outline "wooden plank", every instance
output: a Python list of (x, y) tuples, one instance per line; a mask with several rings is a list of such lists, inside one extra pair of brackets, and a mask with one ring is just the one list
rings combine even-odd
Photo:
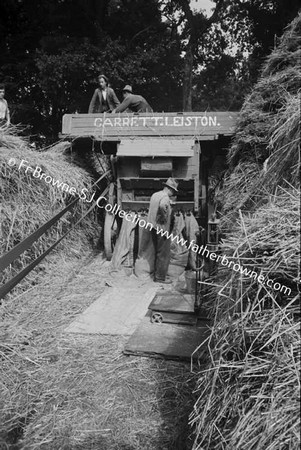
[[(197, 172), (198, 174), (198, 167), (196, 167), (196, 161), (194, 157), (176, 157), (172, 158), (173, 168), (172, 174), (174, 178), (184, 179), (187, 178), (192, 180)], [(141, 175), (140, 168), (140, 156), (134, 157), (118, 157), (117, 164), (117, 176), (121, 178), (127, 178), (132, 177), (137, 178)], [(160, 161), (165, 157), (155, 157), (154, 159), (158, 161), (158, 165), (160, 165)], [(155, 177), (164, 178), (160, 173)], [(171, 175), (165, 175), (165, 179), (166, 178)]]
[(188, 139), (179, 140), (163, 139), (156, 139), (149, 139), (145, 140), (137, 139), (123, 139), (118, 147), (117, 156), (135, 156), (137, 155), (147, 157), (161, 156), (166, 157), (166, 156), (181, 157), (194, 157), (194, 140)]
[(161, 157), (163, 158), (142, 157), (141, 160), (141, 172), (145, 174), (145, 173), (154, 172), (172, 172), (173, 166), (172, 158), (167, 158)]
[(128, 114), (124, 113), (120, 114), (68, 114), (63, 117), (63, 121), (62, 134), (73, 136), (93, 136), (101, 140), (110, 139), (114, 137), (117, 139), (128, 136), (191, 136), (196, 138), (203, 139), (207, 136), (211, 136), (215, 137), (221, 134), (233, 134), (235, 123), (238, 113), (236, 112), (192, 112), (190, 113), (154, 113)]
[[(149, 208), (149, 201), (135, 200), (136, 201), (127, 200), (123, 200), (122, 199), (121, 204), (122, 209), (126, 211), (129, 210), (135, 211), (144, 210)], [(176, 211), (178, 210), (183, 211), (194, 211), (194, 202), (192, 201), (179, 201), (175, 203), (174, 210)]]
[(72, 333), (94, 334), (95, 333), (111, 335), (131, 335), (134, 331), (142, 318), (147, 312), (149, 304), (156, 293), (157, 287), (145, 290), (145, 287), (132, 289), (130, 288), (115, 287), (106, 289), (101, 296), (71, 323), (65, 331)]
[[(209, 334), (209, 328), (205, 326), (196, 327), (180, 325), (151, 323), (150, 318), (146, 316), (141, 321), (134, 333), (124, 347), (123, 353), (130, 355), (162, 357), (170, 359), (190, 360), (192, 355), (202, 342), (206, 340)], [(206, 344), (194, 354), (194, 358), (204, 358), (204, 354), (206, 350)]]
[(195, 156), (196, 160), (195, 165), (196, 170), (194, 188), (194, 200), (195, 204), (194, 208), (196, 212), (197, 211), (199, 210), (199, 198), (200, 194), (199, 189), (199, 175), (200, 155), (200, 145), (201, 144), (197, 143), (195, 145)]
[[(164, 185), (162, 184), (166, 181), (166, 177), (160, 178), (159, 177), (151, 178), (146, 177), (136, 178), (122, 177), (124, 178), (119, 178), (120, 183), (122, 189), (127, 190), (135, 190), (144, 189), (151, 190), (154, 192), (158, 190), (163, 189)], [(180, 179), (179, 182), (179, 192), (183, 193), (183, 191), (193, 191), (194, 181), (193, 179)]]

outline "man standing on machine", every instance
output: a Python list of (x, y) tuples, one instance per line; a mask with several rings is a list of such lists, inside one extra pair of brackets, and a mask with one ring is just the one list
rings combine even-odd
[(120, 104), (120, 103), (113, 89), (109, 87), (107, 77), (102, 74), (98, 76), (99, 88), (96, 88), (95, 90), (89, 106), (88, 113), (101, 113), (110, 112)]

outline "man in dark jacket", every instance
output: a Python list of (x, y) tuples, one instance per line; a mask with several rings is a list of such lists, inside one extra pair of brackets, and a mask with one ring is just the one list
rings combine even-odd
[(151, 107), (145, 99), (145, 98), (139, 95), (136, 95), (132, 94), (132, 87), (128, 85), (127, 84), (123, 90), (123, 95), (124, 99), (122, 103), (115, 109), (111, 112), (115, 113), (124, 112), (127, 108), (130, 112), (153, 112), (152, 108)]
[(88, 113), (99, 113), (110, 112), (120, 104), (120, 103), (113, 89), (108, 86), (108, 78), (104, 75), (99, 75), (98, 80), (100, 87), (95, 90), (92, 98), (90, 103)]

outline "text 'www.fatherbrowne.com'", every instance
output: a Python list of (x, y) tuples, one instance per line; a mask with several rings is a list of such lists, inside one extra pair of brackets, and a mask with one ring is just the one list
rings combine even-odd
[[(223, 255), (219, 255), (209, 250), (206, 245), (199, 246), (194, 239), (189, 242), (182, 237), (180, 237), (158, 227), (154, 227), (152, 223), (148, 222), (135, 212), (127, 212), (121, 209), (120, 205), (107, 203), (107, 197), (99, 196), (95, 202), (97, 207), (128, 221), (133, 223), (134, 226), (138, 225), (139, 227), (155, 231), (157, 235), (161, 236), (187, 248), (193, 252), (205, 257), (213, 261), (218, 261), (223, 267), (228, 267), (246, 277), (251, 278), (264, 285), (288, 295), (292, 294), (290, 288), (266, 277), (261, 273), (246, 268), (239, 264), (239, 262), (229, 261), (230, 257)], [(42, 168), (38, 166), (34, 167), (30, 166), (26, 160), (22, 159), (18, 166), (18, 170), (23, 171), (34, 178), (38, 179), (55, 188), (74, 196), (78, 196), (83, 201), (90, 203), (93, 201), (97, 191), (89, 194), (89, 190), (85, 188), (78, 191), (67, 183), (60, 180), (55, 179), (43, 172)], [(10, 158), (7, 164), (11, 167), (16, 166), (17, 162), (15, 158)]]

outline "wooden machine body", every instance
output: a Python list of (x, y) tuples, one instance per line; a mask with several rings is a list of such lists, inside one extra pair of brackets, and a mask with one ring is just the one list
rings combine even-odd
[(202, 143), (219, 140), (221, 136), (232, 136), (237, 112), (187, 112), (183, 113), (145, 113), (135, 114), (131, 113), (107, 114), (66, 114), (63, 119), (62, 137), (66, 137), (82, 139), (90, 139), (109, 146), (109, 150), (104, 153), (114, 155), (116, 173), (117, 197), (117, 203), (125, 210), (147, 210), (150, 197), (155, 191), (162, 189), (164, 181), (169, 177), (175, 178), (179, 183), (179, 193), (177, 197), (175, 209), (193, 211), (196, 217), (203, 215), (204, 205), (206, 201), (206, 172), (202, 155)]

